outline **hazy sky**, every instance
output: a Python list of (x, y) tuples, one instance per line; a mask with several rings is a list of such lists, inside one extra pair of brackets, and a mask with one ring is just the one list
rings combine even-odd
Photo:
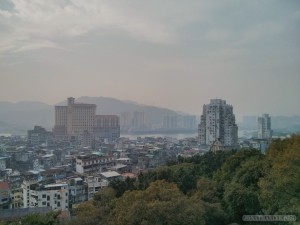
[(188, 0), (106, 0), (0, 0), (0, 101), (11, 101), (34, 100), (54, 104), (70, 96), (76, 97), (85, 96), (106, 96), (169, 108), (199, 115), (202, 111), (202, 105), (209, 102), (210, 98), (222, 98), (234, 106), (234, 112), (239, 119), (244, 115), (254, 115), (266, 112), (272, 115), (291, 115), (300, 114), (300, 0), (253, 0), (249, 1), (231, 0), (214, 1)]

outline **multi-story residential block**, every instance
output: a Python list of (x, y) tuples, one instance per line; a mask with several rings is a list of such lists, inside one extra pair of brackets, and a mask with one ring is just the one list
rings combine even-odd
[(69, 194), (70, 206), (83, 202), (88, 200), (88, 185), (84, 182), (82, 178), (78, 177), (77, 178), (73, 178), (69, 180)]
[(87, 131), (83, 131), (83, 132), (80, 136), (79, 134), (79, 139), (81, 146), (86, 147), (90, 147), (92, 146), (95, 139), (95, 137), (94, 133), (89, 132), (86, 130)]
[(106, 139), (109, 141), (113, 141), (120, 137), (120, 121), (118, 116), (114, 115), (96, 115), (96, 123), (94, 129), (94, 134), (96, 139), (101, 140)]
[(101, 189), (108, 186), (109, 185), (109, 181), (105, 179), (103, 179), (99, 176), (89, 176), (86, 178), (86, 182), (88, 187), (88, 200), (89, 200), (93, 199), (94, 195)]
[(211, 146), (216, 140), (220, 141), (225, 147), (236, 148), (238, 144), (238, 128), (235, 122), (235, 116), (233, 113), (233, 106), (226, 104), (226, 100), (216, 99), (212, 99), (209, 104), (203, 106), (203, 113), (201, 116), (201, 120), (198, 129), (199, 144)]
[(55, 125), (53, 131), (56, 136), (65, 136), (69, 138), (72, 137), (77, 137), (85, 131), (92, 132), (95, 125), (96, 105), (94, 104), (75, 103), (75, 99), (71, 97), (68, 100), (68, 106), (55, 106)]
[(10, 208), (14, 209), (19, 208), (23, 208), (23, 195), (22, 190), (21, 188), (17, 188), (17, 189), (12, 190), (11, 197)]
[(23, 181), (22, 185), (23, 193), (23, 204), (24, 208), (45, 207), (50, 207), (54, 210), (60, 210), (58, 209), (64, 210), (69, 208), (69, 189), (68, 184), (64, 183), (56, 184), (49, 184), (45, 185), (36, 181)]
[(271, 139), (272, 137), (271, 120), (271, 116), (270, 118), (269, 114), (263, 114), (260, 118), (259, 116), (257, 120), (258, 138), (265, 139)]
[(91, 175), (96, 174), (100, 172), (106, 171), (109, 167), (111, 167), (115, 165), (115, 162), (112, 157), (101, 156), (95, 155), (89, 155), (85, 156), (80, 156), (76, 158), (76, 172), (83, 174)]
[(34, 126), (34, 129), (32, 130), (28, 130), (27, 134), (27, 138), (28, 144), (33, 145), (40, 145), (47, 142), (47, 141), (51, 136), (52, 135), (51, 132), (47, 131), (46, 130), (45, 128), (38, 126)]
[(114, 171), (106, 171), (108, 172), (103, 172), (96, 176), (90, 176), (86, 177), (86, 182), (88, 186), (88, 199), (91, 200), (98, 191), (103, 188), (108, 187), (108, 186), (110, 182), (115, 180), (119, 180), (122, 178), (120, 174)]

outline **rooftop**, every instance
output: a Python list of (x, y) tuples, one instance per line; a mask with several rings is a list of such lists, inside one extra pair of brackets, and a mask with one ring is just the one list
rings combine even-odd
[(77, 159), (79, 160), (86, 161), (98, 159), (107, 159), (111, 157), (102, 156), (93, 154), (93, 155), (78, 156)]
[(100, 174), (106, 178), (116, 177), (120, 176), (120, 174), (114, 171), (107, 171), (109, 172), (104, 172)]
[(5, 190), (9, 189), (9, 184), (6, 182), (0, 182), (0, 190)]
[(45, 188), (49, 188), (56, 187), (68, 186), (68, 184), (64, 183), (58, 183), (56, 184), (51, 184), (45, 185)]
[(128, 177), (131, 178), (136, 178), (137, 176), (135, 174), (131, 173), (123, 173), (122, 176), (126, 178)]

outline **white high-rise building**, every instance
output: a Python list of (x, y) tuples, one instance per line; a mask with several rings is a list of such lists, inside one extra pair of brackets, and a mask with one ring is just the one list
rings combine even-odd
[(257, 121), (258, 137), (259, 138), (266, 139), (270, 139), (272, 138), (271, 121), (271, 116), (270, 118), (269, 114), (263, 114), (262, 117), (258, 117)]
[(218, 141), (224, 145), (224, 147), (231, 148), (236, 148), (238, 144), (238, 128), (235, 122), (235, 116), (233, 113), (233, 109), (232, 105), (228, 105), (225, 100), (217, 99), (211, 99), (209, 104), (203, 106), (203, 112), (200, 123), (198, 129), (199, 144), (211, 146), (215, 141)]

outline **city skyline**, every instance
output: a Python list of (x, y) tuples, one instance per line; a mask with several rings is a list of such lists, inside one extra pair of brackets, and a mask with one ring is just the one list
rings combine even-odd
[(248, 2), (226, 1), (191, 1), (186, 2), (174, 1), (153, 1), (149, 2), (131, 1), (114, 2), (108, 1), (36, 1), (32, 0), (24, 1), (4, 0), (0, 4), (0, 101), (17, 102), (27, 100), (39, 101), (54, 105), (69, 96), (102, 96), (134, 101), (138, 103), (163, 107), (196, 115), (201, 115), (202, 107), (209, 99), (222, 98), (234, 105), (236, 117), (240, 120), (242, 116), (268, 113), (272, 116), (285, 115), (300, 115), (300, 108), (296, 98), (300, 95), (299, 82), (300, 60), (299, 37), (300, 3), (296, 1), (254, 1)]

